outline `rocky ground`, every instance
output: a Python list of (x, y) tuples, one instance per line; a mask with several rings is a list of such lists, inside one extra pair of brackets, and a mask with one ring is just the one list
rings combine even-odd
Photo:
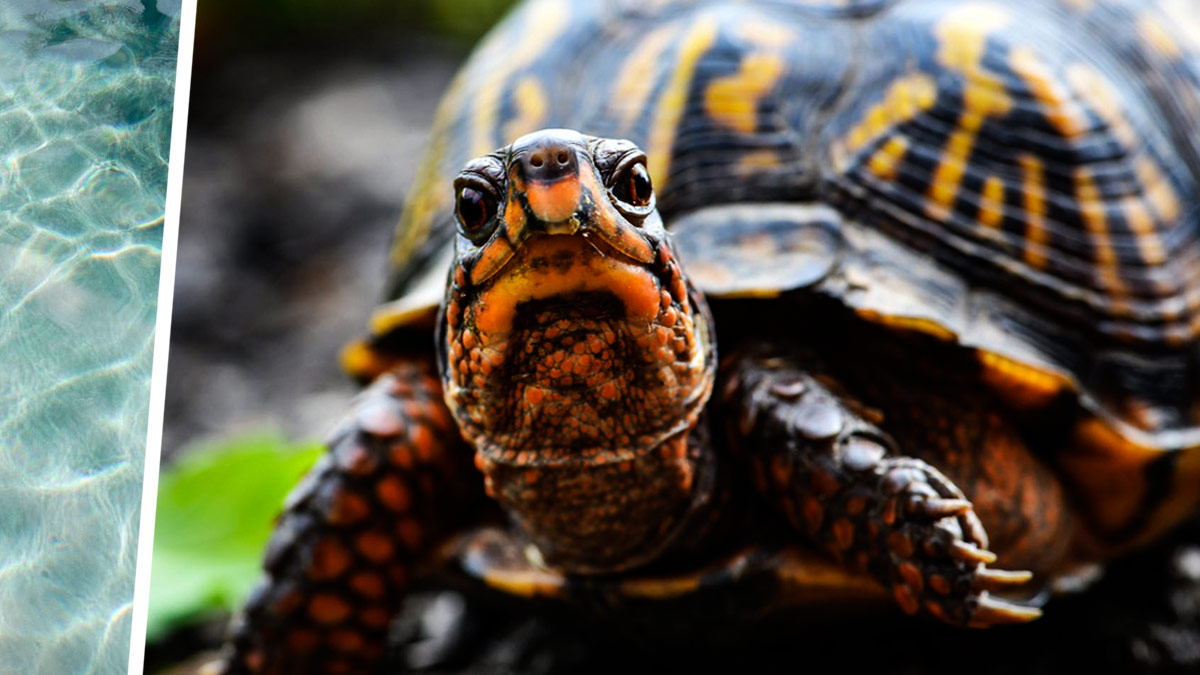
[[(319, 437), (344, 409), (355, 388), (338, 371), (335, 354), (346, 339), (357, 334), (382, 288), (387, 242), (411, 182), (436, 102), (464, 51), (411, 36), (380, 45), (360, 45), (358, 49), (250, 56), (197, 74), (193, 84), (164, 439), (166, 459), (190, 443), (273, 427), (298, 440)], [(1113, 567), (1090, 593), (1054, 602), (1046, 618), (1028, 627), (981, 632), (954, 631), (889, 615), (876, 621), (805, 621), (788, 626), (757, 624), (702, 637), (663, 638), (658, 630), (589, 623), (570, 616), (534, 614), (475, 592), (432, 590), (418, 596), (397, 628), (397, 663), (438, 673), (761, 672), (855, 672), (869, 668), (890, 673), (1121, 672), (1200, 672), (1200, 524), (1192, 524), (1167, 542)], [(208, 626), (151, 649), (152, 663), (162, 664), (213, 644), (220, 626)]]

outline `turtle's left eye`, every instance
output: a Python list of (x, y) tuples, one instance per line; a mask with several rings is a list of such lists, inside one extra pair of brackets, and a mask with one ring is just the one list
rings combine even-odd
[(653, 195), (653, 191), (650, 176), (644, 164), (639, 162), (633, 164), (618, 177), (613, 187), (613, 193), (621, 200), (634, 206), (643, 207), (648, 205)]
[(491, 191), (478, 185), (468, 184), (460, 187), (457, 194), (455, 211), (460, 228), (464, 236), (477, 243), (486, 238), (490, 233), (491, 227), (497, 208), (497, 199)]

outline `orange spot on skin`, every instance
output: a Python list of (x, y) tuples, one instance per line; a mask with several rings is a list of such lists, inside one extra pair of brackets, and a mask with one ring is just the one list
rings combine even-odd
[(410, 440), (418, 458), (422, 461), (429, 462), (436, 458), (438, 447), (436, 441), (431, 431), (424, 425), (417, 425), (412, 428)]
[(365, 626), (378, 629), (386, 627), (391, 622), (392, 614), (387, 608), (371, 607), (361, 610), (358, 614), (359, 621)]
[(350, 552), (335, 539), (327, 537), (319, 540), (312, 550), (312, 563), (309, 569), (309, 575), (313, 578), (319, 580), (326, 580), (336, 578), (342, 574), (350, 567), (352, 560)]
[(915, 614), (918, 610), (920, 606), (919, 602), (909, 587), (902, 584), (898, 584), (893, 589), (893, 596), (902, 610), (907, 614)]
[(837, 548), (843, 551), (847, 550), (853, 545), (854, 537), (854, 526), (848, 519), (840, 518), (832, 523), (832, 529)]
[(309, 629), (303, 629), (301, 628), (290, 631), (287, 636), (287, 643), (290, 648), (299, 652), (309, 652), (316, 648), (320, 643), (320, 636), (316, 631)]
[(354, 652), (360, 649), (364, 644), (364, 640), (358, 632), (349, 630), (339, 630), (330, 634), (329, 639), (329, 644), (339, 651), (350, 652)]
[(356, 540), (356, 548), (364, 557), (373, 562), (378, 563), (384, 562), (391, 558), (394, 553), (394, 547), (390, 538), (385, 534), (378, 532), (367, 532), (358, 536)]
[(308, 607), (309, 616), (318, 623), (328, 625), (340, 623), (349, 616), (351, 609), (347, 603), (335, 594), (329, 593), (318, 593), (311, 598)]
[(351, 578), (350, 583), (351, 588), (365, 598), (377, 600), (383, 598), (386, 592), (386, 586), (384, 580), (380, 575), (369, 572), (363, 572), (355, 575)]
[(420, 524), (416, 520), (410, 519), (404, 519), (396, 527), (396, 533), (409, 551), (419, 551), (422, 538), (422, 532)]
[(361, 520), (369, 514), (370, 508), (364, 499), (355, 493), (340, 490), (336, 495), (327, 518), (330, 523), (338, 525), (345, 525), (352, 524)]
[(564, 221), (573, 215), (579, 207), (582, 193), (579, 180), (575, 177), (565, 177), (548, 183), (536, 181), (528, 182), (525, 192), (530, 209), (537, 218), (549, 223)]

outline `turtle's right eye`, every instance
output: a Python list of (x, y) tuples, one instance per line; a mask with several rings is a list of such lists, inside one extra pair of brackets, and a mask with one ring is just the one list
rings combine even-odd
[(456, 201), (456, 216), (463, 235), (474, 242), (478, 243), (490, 234), (490, 226), (497, 211), (497, 200), (494, 194), (485, 188), (473, 185), (464, 185), (459, 189)]

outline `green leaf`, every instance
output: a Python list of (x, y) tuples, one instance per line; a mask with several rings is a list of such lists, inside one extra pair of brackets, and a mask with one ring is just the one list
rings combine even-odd
[(148, 613), (148, 640), (159, 639), (181, 624), (199, 619), (213, 610), (231, 610), (239, 604), (258, 578), (262, 553), (284, 497), (323, 452), (320, 445), (295, 445), (274, 436), (257, 436), (238, 439), (215, 446), (194, 448), (160, 475)]

